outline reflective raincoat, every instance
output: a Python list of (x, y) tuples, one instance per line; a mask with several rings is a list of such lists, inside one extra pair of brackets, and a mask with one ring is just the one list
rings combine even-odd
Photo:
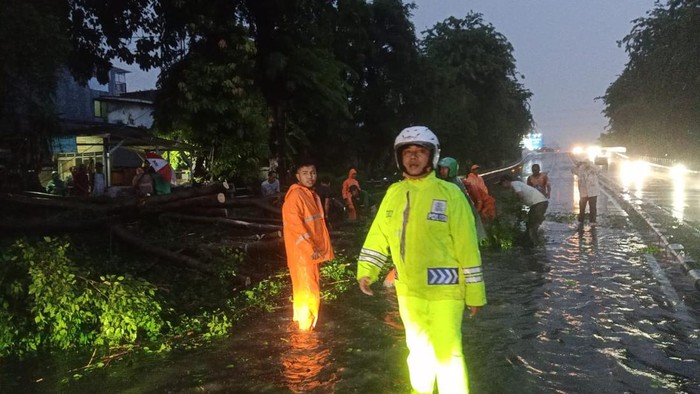
[[(288, 189), (282, 209), (284, 237), (287, 260), (293, 287), (294, 321), (298, 321), (301, 329), (305, 330), (314, 327), (317, 319), (320, 301), (319, 274), (318, 264), (333, 259), (334, 255), (320, 200), (317, 194), (312, 190), (298, 184), (294, 184)], [(315, 253), (319, 254), (314, 258)]]
[(360, 189), (359, 182), (352, 176), (357, 174), (357, 171), (354, 169), (350, 169), (348, 174), (348, 178), (343, 182), (341, 192), (342, 197), (348, 210), (348, 219), (352, 221), (353, 220), (357, 219), (357, 212), (353, 202), (352, 195), (350, 191), (350, 187), (354, 185)]
[(406, 179), (391, 186), (381, 204), (359, 256), (357, 278), (369, 277), (372, 282), (376, 281), (381, 270), (391, 257), (396, 268), (395, 284), (401, 317), (405, 328), (409, 355), (407, 359), (413, 392), (432, 393), (436, 379), (440, 393), (468, 393), (468, 379), (463, 355), (461, 326), (465, 305), (482, 307), (486, 302), (480, 255), (472, 212), (461, 190), (454, 184), (440, 180), (432, 173), (420, 179)]
[[(481, 306), (486, 303), (480, 256), (475, 229), (474, 218), (467, 202), (459, 188), (450, 183), (441, 181), (432, 173), (424, 178), (403, 180), (391, 186), (383, 200), (368, 234), (358, 261), (358, 279), (367, 275), (374, 282), (391, 254), (397, 272), (396, 289), (398, 295), (408, 295), (430, 299), (461, 299), (471, 306)], [(454, 274), (457, 269), (461, 275)]]

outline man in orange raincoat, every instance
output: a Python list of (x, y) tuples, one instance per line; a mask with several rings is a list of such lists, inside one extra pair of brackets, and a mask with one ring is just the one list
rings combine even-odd
[(495, 199), (490, 195), (487, 187), (483, 179), (479, 173), (480, 167), (478, 164), (473, 164), (470, 169), (470, 173), (464, 178), (463, 183), (478, 212), (482, 222), (487, 223), (492, 221), (496, 215), (496, 210)]
[(350, 190), (350, 186), (355, 186), (361, 190), (359, 183), (356, 178), (357, 174), (357, 170), (355, 168), (351, 168), (348, 174), (348, 178), (343, 182), (341, 191), (342, 197), (348, 210), (348, 221), (355, 221), (357, 218), (357, 212), (352, 198), (352, 194)]
[(325, 220), (323, 207), (319, 197), (313, 189), (317, 178), (315, 166), (309, 162), (303, 162), (297, 167), (296, 176), (298, 182), (289, 188), (282, 208), (284, 237), (287, 260), (293, 287), (293, 321), (298, 322), (300, 330), (309, 330), (315, 327), (318, 317), (320, 301), (319, 270), (319, 264), (335, 258)]

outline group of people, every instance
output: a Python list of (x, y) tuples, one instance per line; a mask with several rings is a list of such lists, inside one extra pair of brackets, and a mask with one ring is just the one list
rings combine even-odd
[[(506, 188), (512, 189), (529, 209), (526, 224), (526, 229), (530, 242), (537, 243), (539, 227), (544, 220), (551, 193), (551, 186), (548, 176), (541, 172), (540, 164), (533, 164), (531, 168), (532, 174), (527, 178), (526, 183), (518, 181), (507, 175), (502, 176), (497, 183)], [(579, 211), (577, 215), (578, 229), (582, 231), (586, 217), (586, 207), (588, 207), (588, 218), (590, 227), (595, 228), (597, 223), (597, 197), (599, 193), (599, 168), (589, 160), (577, 160), (571, 172), (576, 176), (579, 195), (578, 207)]]
[[(374, 294), (370, 286), (391, 258), (396, 269), (396, 288), (400, 312), (404, 324), (409, 352), (408, 363), (412, 387), (419, 392), (432, 392), (436, 378), (440, 392), (467, 392), (468, 383), (461, 342), (461, 325), (464, 308), (468, 307), (471, 316), (475, 316), (486, 301), (474, 211), (458, 186), (437, 178), (434, 170), (438, 168), (440, 146), (437, 137), (426, 127), (418, 126), (404, 129), (395, 140), (394, 149), (397, 167), (403, 172), (404, 180), (390, 186), (380, 205), (359, 256), (357, 276), (361, 292), (370, 295)], [(297, 182), (287, 192), (283, 206), (284, 239), (293, 290), (293, 320), (301, 330), (312, 330), (318, 321), (319, 303), (319, 264), (335, 257), (324, 217), (324, 208), (320, 198), (314, 190), (317, 174), (313, 162), (299, 162), (296, 171)]]
[[(439, 392), (468, 393), (468, 376), (462, 348), (462, 322), (464, 310), (468, 310), (470, 318), (475, 317), (487, 302), (479, 246), (480, 222), (491, 220), (495, 217), (495, 204), (479, 174), (479, 166), (474, 164), (464, 182), (457, 178), (457, 161), (448, 157), (440, 159), (440, 144), (434, 133), (425, 126), (413, 126), (401, 131), (394, 141), (395, 162), (403, 175), (403, 180), (390, 186), (381, 202), (359, 254), (356, 278), (361, 292), (373, 296), (372, 285), (389, 264), (394, 265), (396, 294), (409, 352), (407, 363), (413, 392), (432, 393), (436, 383)], [(320, 301), (319, 265), (335, 257), (326, 222), (327, 208), (319, 194), (326, 194), (330, 179), (325, 179), (318, 193), (315, 189), (317, 175), (315, 165), (309, 161), (301, 161), (296, 168), (297, 183), (289, 188), (282, 207), (285, 249), (293, 288), (293, 320), (300, 330), (312, 330), (318, 322)], [(533, 238), (544, 218), (551, 190), (549, 180), (536, 163), (526, 184), (503, 175), (498, 184), (511, 189), (529, 206), (528, 233)], [(579, 187), (588, 188), (580, 195), (591, 208), (591, 221), (595, 224), (595, 188), (588, 180), (589, 168), (582, 162), (574, 170), (579, 178)], [(347, 190), (360, 187), (355, 178), (357, 173), (354, 169), (348, 173)], [(583, 220), (583, 208), (579, 217)]]
[[(357, 221), (360, 213), (367, 213), (371, 207), (372, 203), (369, 193), (361, 188), (357, 176), (357, 170), (354, 168), (350, 168), (347, 178), (343, 181), (341, 189), (341, 199), (342, 203), (335, 198), (331, 189), (331, 177), (325, 176), (320, 179), (320, 184), (314, 187), (316, 192), (321, 200), (321, 204), (324, 210), (327, 225), (334, 225), (345, 219), (349, 222), (353, 222)], [(274, 197), (280, 195), (280, 184), (276, 171), (269, 171), (267, 179), (263, 180), (260, 185), (260, 189), (262, 197)]]
[(103, 170), (103, 164), (99, 162), (94, 165), (94, 171), (91, 164), (89, 167), (82, 163), (76, 166), (70, 168), (70, 175), (67, 181), (62, 180), (58, 171), (53, 171), (45, 189), (47, 193), (65, 196), (65, 195), (78, 196), (100, 196), (104, 194), (106, 189), (106, 179)]

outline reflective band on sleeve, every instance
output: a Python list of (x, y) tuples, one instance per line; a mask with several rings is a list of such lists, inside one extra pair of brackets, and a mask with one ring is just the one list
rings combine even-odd
[(317, 215), (313, 215), (315, 216), (308, 217), (304, 219), (304, 222), (309, 222), (323, 218), (321, 217), (323, 216), (319, 214)]
[(380, 268), (382, 268), (388, 259), (388, 257), (381, 253), (367, 248), (362, 248), (359, 256), (358, 261), (364, 261), (374, 265)]
[(479, 277), (474, 276), (476, 277), (466, 277), (465, 279), (465, 283), (479, 283), (483, 281), (483, 276), (477, 276)]
[(305, 240), (310, 239), (310, 235), (307, 233), (305, 233), (298, 238), (295, 243), (297, 245), (304, 241)]
[(428, 285), (446, 285), (457, 284), (459, 283), (458, 268), (428, 268), (427, 272), (428, 274)]
[(474, 267), (470, 268), (463, 268), (463, 274), (465, 278), (465, 283), (478, 283), (483, 282), (483, 274), (482, 267)]
[(381, 253), (370, 249), (364, 248), (362, 248), (360, 254), (361, 255), (365, 255), (372, 256), (375, 258), (384, 262), (389, 258), (385, 255)]

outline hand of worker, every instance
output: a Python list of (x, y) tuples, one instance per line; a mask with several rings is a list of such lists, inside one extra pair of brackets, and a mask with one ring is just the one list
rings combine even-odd
[(365, 294), (371, 296), (373, 296), (373, 292), (370, 287), (370, 282), (371, 282), (369, 277), (363, 277), (359, 279), (359, 286), (361, 291)]
[(318, 251), (314, 251), (311, 257), (313, 259), (311, 260), (316, 260), (320, 258), (321, 255), (320, 254)]
[(481, 306), (468, 306), (468, 308), (470, 312), (469, 317), (471, 318), (476, 317), (481, 308)]

